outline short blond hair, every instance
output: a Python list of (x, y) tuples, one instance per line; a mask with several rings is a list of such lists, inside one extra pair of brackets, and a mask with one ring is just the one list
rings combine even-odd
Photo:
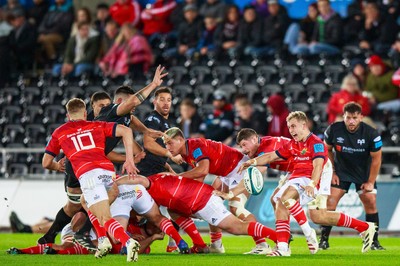
[(288, 122), (292, 119), (297, 119), (298, 121), (302, 121), (307, 122), (308, 120), (307, 116), (304, 112), (300, 111), (294, 111), (290, 113), (289, 114), (286, 119), (287, 123)]
[(73, 98), (69, 100), (66, 105), (66, 109), (69, 115), (70, 114), (76, 114), (83, 111), (86, 111), (86, 106), (85, 102), (81, 99), (77, 98)]
[(175, 137), (179, 136), (183, 138), (184, 138), (184, 134), (183, 133), (178, 127), (173, 127), (164, 132), (164, 136), (162, 138), (164, 142), (164, 143), (171, 139), (175, 138)]

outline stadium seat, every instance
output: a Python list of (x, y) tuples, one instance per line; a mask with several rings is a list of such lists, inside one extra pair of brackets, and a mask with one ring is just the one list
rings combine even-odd
[(221, 85), (219, 84), (232, 83), (233, 85), (234, 78), (232, 69), (228, 66), (223, 65), (219, 66), (216, 66), (212, 69), (211, 74), (212, 72), (213, 79), (211, 83), (211, 85), (216, 86)]
[(261, 94), (263, 98), (262, 101), (263, 104), (265, 104), (268, 99), (268, 97), (274, 94), (280, 93), (282, 92), (282, 88), (280, 85), (272, 84), (268, 84), (270, 85), (266, 85), (262, 87), (261, 88)]
[(320, 74), (322, 74), (322, 70), (320, 66), (316, 65), (305, 65), (302, 69), (302, 74), (303, 78), (302, 83), (304, 85), (311, 83), (323, 82), (324, 81), (324, 77)]
[(45, 107), (44, 114), (43, 123), (45, 124), (60, 123), (64, 123), (66, 120), (65, 114), (66, 112), (65, 107), (60, 105), (50, 105)]
[(301, 73), (299, 68), (295, 65), (284, 65), (283, 67), (279, 69), (279, 75), (280, 77), (279, 84), (283, 85), (284, 84), (288, 84), (298, 82), (302, 81), (301, 80)]
[(307, 94), (303, 85), (299, 84), (289, 84), (284, 87), (283, 91), (285, 95), (285, 101), (287, 104), (292, 103), (305, 102), (306, 104), (307, 97), (308, 99)]
[(328, 84), (341, 83), (343, 78), (346, 73), (344, 68), (342, 65), (336, 64), (338, 65), (327, 65), (324, 67), (324, 71), (326, 76), (326, 80), (325, 83)]
[(147, 104), (139, 104), (141, 105), (137, 106), (134, 113), (140, 121), (144, 121), (147, 116), (154, 110), (151, 105)]
[(190, 96), (193, 92), (193, 90), (191, 86), (189, 85), (181, 85), (177, 84), (172, 87), (173, 100), (175, 100), (179, 101), (185, 98)]
[(307, 87), (307, 91), (310, 97), (308, 100), (308, 102), (309, 104), (322, 102), (327, 103), (330, 97), (330, 92), (325, 84), (321, 83), (317, 83), (315, 84), (308, 84)]
[(40, 163), (34, 163), (29, 166), (29, 174), (39, 174), (44, 175), (49, 173), (49, 171), (47, 169), (43, 168), (42, 164)]
[(213, 113), (214, 107), (212, 104), (202, 104), (204, 105), (200, 106), (198, 110), (200, 115), (203, 115), (201, 116), (206, 117), (208, 115)]
[(7, 105), (9, 106), (5, 106), (2, 110), (0, 121), (1, 124), (8, 124), (19, 123), (22, 112), (22, 108), (19, 106)]
[(211, 103), (211, 96), (214, 91), (215, 90), (213, 86), (208, 84), (199, 84), (201, 85), (197, 85), (194, 90), (195, 97), (201, 100), (201, 104)]
[(231, 84), (223, 84), (219, 86), (218, 86), (216, 91), (220, 91), (224, 92), (227, 98), (227, 101), (230, 102), (232, 101), (233, 96), (237, 93), (237, 89), (235, 85)]
[(191, 76), (190, 85), (197, 85), (205, 83), (206, 83), (207, 80), (211, 85), (211, 82), (212, 78), (210, 68), (205, 66), (194, 66), (189, 72), (190, 78)]
[(234, 82), (235, 85), (240, 87), (245, 84), (252, 83), (256, 83), (256, 79), (254, 75), (255, 73), (253, 67), (246, 65), (239, 65), (241, 66), (237, 66), (234, 70), (235, 81)]
[(24, 133), (25, 131), (21, 124), (9, 124), (5, 125), (3, 133), (1, 142), (4, 144), (6, 144), (8, 146), (10, 144), (17, 143), (22, 145), (24, 137)]
[(24, 108), (23, 114), (21, 118), (21, 122), (22, 124), (31, 123), (42, 123), (43, 119), (43, 108), (39, 105), (28, 105), (28, 106)]
[(35, 87), (28, 87), (24, 88), (21, 94), (21, 96), (20, 103), (26, 105), (38, 105), (40, 104), (41, 96), (41, 91), (39, 88)]
[(29, 124), (25, 126), (25, 135), (24, 144), (32, 143), (34, 142), (46, 144), (46, 140), (47, 134), (46, 136), (46, 131), (45, 127), (41, 124)]
[(20, 96), (20, 92), (18, 88), (3, 88), (1, 89), (0, 90), (0, 106), (5, 105), (17, 105), (19, 104)]
[(266, 65), (261, 66), (257, 67), (256, 71), (257, 79), (257, 83), (261, 86), (268, 85), (275, 81), (278, 81), (278, 71), (276, 67), (274, 66)]
[(255, 95), (259, 94), (260, 98), (261, 96), (261, 91), (259, 87), (255, 84), (245, 84), (240, 88), (239, 92), (242, 93), (246, 94), (248, 98), (252, 103), (253, 101), (253, 99)]
[(168, 68), (168, 73), (169, 73), (167, 77), (168, 77), (167, 85), (170, 86), (171, 86), (174, 84), (181, 84), (184, 76), (188, 73), (188, 71), (186, 67), (182, 66), (174, 66), (169, 69)]
[[(28, 155), (26, 153), (22, 153), (8, 152), (6, 156), (7, 165), (9, 165), (12, 163), (26, 163)], [(22, 143), (9, 143), (7, 146), (7, 148), (21, 149), (26, 149), (26, 148)]]
[(89, 86), (84, 89), (84, 98), (89, 99), (90, 99), (90, 98), (95, 92), (102, 91), (106, 91), (100, 86)]
[(85, 94), (84, 90), (82, 88), (73, 86), (75, 87), (68, 87), (65, 89), (64, 89), (62, 105), (64, 106), (70, 99), (75, 98), (84, 98)]
[(310, 108), (308, 104), (306, 103), (293, 103), (289, 105), (289, 109), (292, 111), (301, 111), (306, 113), (310, 111)]
[(311, 106), (311, 110), (313, 114), (313, 121), (317, 123), (319, 122), (323, 122), (327, 121), (327, 104), (325, 103), (313, 103)]
[(45, 87), (43, 90), (41, 104), (44, 105), (52, 104), (55, 105), (61, 105), (61, 103), (63, 99), (63, 90), (60, 88), (56, 86), (48, 86), (50, 87)]

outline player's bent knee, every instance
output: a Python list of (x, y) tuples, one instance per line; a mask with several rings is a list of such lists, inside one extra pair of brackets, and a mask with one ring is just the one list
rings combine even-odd
[(246, 209), (245, 209), (243, 204), (241, 202), (232, 200), (234, 201), (229, 201), (229, 206), (231, 207), (230, 209), (234, 211), (232, 213), (237, 217), (241, 217), (243, 216), (245, 218), (252, 214)]
[(67, 192), (68, 201), (73, 204), (81, 205), (80, 198), (82, 194), (83, 193), (77, 193)]
[(293, 206), (295, 205), (296, 201), (297, 200), (291, 199), (286, 199), (288, 200), (283, 200), (282, 202), (284, 206), (288, 209), (289, 209)]

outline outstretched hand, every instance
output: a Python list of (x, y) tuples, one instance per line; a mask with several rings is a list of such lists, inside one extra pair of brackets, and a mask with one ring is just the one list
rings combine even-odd
[(253, 164), (253, 160), (251, 159), (252, 160), (248, 160), (241, 165), (238, 170), (238, 173), (241, 174), (242, 174), (242, 172), (248, 168)]
[(168, 75), (168, 72), (163, 73), (163, 72), (165, 69), (166, 68), (160, 65), (159, 65), (156, 70), (154, 76), (153, 81), (152, 81), (154, 85), (159, 86), (162, 84), (163, 80), (164, 77)]
[(137, 168), (134, 162), (130, 160), (126, 160), (122, 167), (122, 174), (127, 173), (128, 177), (133, 179), (137, 174), (138, 173), (140, 172)]

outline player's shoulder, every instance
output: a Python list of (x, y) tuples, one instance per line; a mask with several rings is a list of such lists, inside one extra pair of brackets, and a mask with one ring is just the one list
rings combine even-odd
[(162, 121), (161, 117), (159, 113), (155, 111), (152, 111), (145, 119), (146, 122), (150, 122), (161, 123)]
[(366, 134), (377, 135), (379, 134), (377, 130), (373, 127), (363, 122), (361, 122), (360, 125), (363, 129), (363, 130)]

